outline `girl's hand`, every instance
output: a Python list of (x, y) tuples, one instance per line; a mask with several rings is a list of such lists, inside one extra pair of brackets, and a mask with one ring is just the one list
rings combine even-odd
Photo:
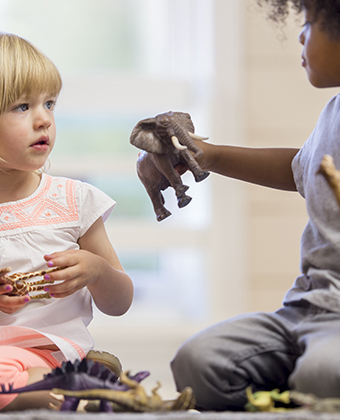
[(97, 308), (105, 314), (113, 316), (119, 316), (125, 313), (129, 308), (132, 302), (133, 294), (133, 285), (130, 278), (123, 269), (106, 233), (102, 217), (100, 217), (94, 223), (78, 241), (80, 249), (53, 253), (44, 257), (49, 267), (67, 267), (64, 269), (45, 275), (45, 280), (62, 281), (62, 283), (51, 285), (46, 285), (45, 289), (52, 297), (59, 298), (69, 296), (84, 287), (87, 287)]
[(0, 311), (5, 313), (8, 314), (12, 314), (20, 309), (24, 306), (31, 300), (29, 296), (28, 295), (22, 296), (11, 296), (5, 295), (12, 290), (12, 286), (11, 286), (7, 284), (1, 284), (0, 287)]
[(103, 258), (85, 250), (67, 250), (69, 251), (57, 252), (50, 255), (45, 255), (44, 258), (47, 262), (48, 267), (66, 267), (66, 268), (43, 276), (46, 281), (63, 281), (61, 283), (50, 285), (46, 285), (44, 289), (47, 292), (54, 298), (62, 298), (70, 295), (83, 288), (95, 283), (103, 270), (103, 266), (109, 263)]

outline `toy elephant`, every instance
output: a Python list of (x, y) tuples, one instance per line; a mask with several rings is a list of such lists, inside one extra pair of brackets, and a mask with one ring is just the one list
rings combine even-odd
[(160, 222), (172, 214), (164, 206), (165, 201), (161, 191), (170, 186), (174, 188), (177, 198), (177, 203), (179, 208), (186, 206), (191, 201), (191, 197), (185, 194), (189, 187), (183, 184), (180, 176), (175, 167), (182, 162), (193, 174), (197, 183), (203, 180), (210, 174), (202, 169), (195, 159), (204, 153), (195, 143), (192, 139), (201, 140), (207, 139), (194, 134), (194, 126), (189, 114), (180, 112), (169, 112), (160, 114), (153, 118), (147, 118), (137, 123), (132, 132), (130, 138), (131, 144), (143, 150), (138, 156), (137, 165), (137, 173), (147, 192), (151, 199), (157, 219)]

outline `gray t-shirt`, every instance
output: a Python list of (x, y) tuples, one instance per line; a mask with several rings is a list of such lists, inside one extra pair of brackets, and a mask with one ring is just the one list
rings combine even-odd
[(327, 154), (333, 157), (336, 168), (340, 170), (340, 96), (338, 95), (329, 101), (322, 113), (314, 130), (306, 142), (293, 160), (292, 168), (298, 192), (306, 199), (306, 204), (309, 220), (301, 238), (301, 274), (296, 280), (293, 286), (287, 293), (284, 299), (284, 304), (303, 299), (319, 307), (335, 312), (340, 312), (340, 209), (332, 191), (323, 176), (317, 173), (324, 155)]

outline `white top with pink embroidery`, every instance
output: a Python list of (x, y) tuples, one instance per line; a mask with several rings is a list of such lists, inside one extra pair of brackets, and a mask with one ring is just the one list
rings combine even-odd
[[(111, 198), (95, 187), (83, 182), (61, 177), (53, 177), (43, 173), (39, 187), (30, 197), (14, 202), (0, 204), (0, 268), (11, 267), (11, 273), (37, 271), (47, 268), (43, 255), (59, 251), (79, 249), (78, 240), (101, 215), (105, 222), (116, 203)], [(11, 315), (0, 312), (0, 345), (13, 345), (23, 347), (31, 347), (51, 344), (56, 344), (61, 351), (53, 354), (57, 360), (73, 360), (81, 358), (93, 347), (93, 340), (86, 327), (92, 319), (92, 300), (89, 291), (84, 288), (70, 296), (60, 299), (50, 299), (32, 300), (20, 310)]]

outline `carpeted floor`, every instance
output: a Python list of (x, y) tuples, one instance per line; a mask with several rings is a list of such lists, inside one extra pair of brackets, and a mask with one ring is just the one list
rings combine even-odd
[(289, 411), (281, 413), (269, 413), (217, 412), (207, 412), (203, 413), (193, 412), (148, 413), (83, 413), (59, 412), (44, 410), (27, 410), (27, 411), (4, 413), (0, 415), (0, 420), (92, 420), (340, 420), (340, 413), (318, 413), (306, 411)]

